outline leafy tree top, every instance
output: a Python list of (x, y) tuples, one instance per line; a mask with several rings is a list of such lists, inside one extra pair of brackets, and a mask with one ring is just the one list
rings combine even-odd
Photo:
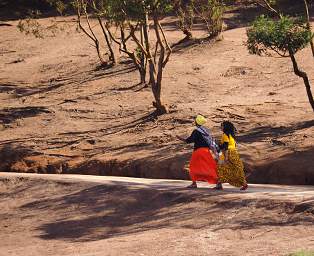
[(313, 37), (312, 33), (307, 26), (303, 21), (294, 19), (288, 16), (283, 16), (277, 20), (272, 19), (263, 15), (255, 20), (251, 28), (247, 29), (247, 34), (248, 38), (247, 42), (247, 46), (250, 52), (251, 53), (260, 55), (269, 51), (269, 50), (274, 51), (280, 55), (286, 57), (290, 54), (294, 54), (300, 50), (306, 47)]
[(146, 12), (149, 15), (154, 14), (163, 15), (169, 13), (173, 8), (173, 4), (171, 0), (94, 0), (93, 2), (95, 3), (98, 10), (102, 12), (103, 15), (111, 20), (118, 22), (122, 22), (126, 20), (130, 20), (139, 21), (145, 19)]

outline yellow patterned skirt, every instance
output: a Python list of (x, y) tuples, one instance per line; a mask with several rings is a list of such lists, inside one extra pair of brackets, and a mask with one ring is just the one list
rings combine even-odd
[(217, 171), (219, 177), (219, 181), (222, 183), (228, 183), (233, 186), (238, 187), (240, 187), (246, 184), (246, 180), (244, 170), (244, 166), (237, 151), (238, 150), (228, 150), (229, 162), (228, 164), (223, 164), (218, 166)]

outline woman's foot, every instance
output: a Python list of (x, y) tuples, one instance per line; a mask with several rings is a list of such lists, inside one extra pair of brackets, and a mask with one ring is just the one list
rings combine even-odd
[(245, 184), (239, 189), (244, 191), (245, 190), (247, 190), (248, 186), (248, 184)]
[(198, 187), (197, 186), (196, 182), (194, 182), (190, 185), (186, 187), (189, 188), (193, 189)]
[(212, 189), (219, 190), (223, 190), (223, 187), (221, 183), (217, 183), (215, 187)]

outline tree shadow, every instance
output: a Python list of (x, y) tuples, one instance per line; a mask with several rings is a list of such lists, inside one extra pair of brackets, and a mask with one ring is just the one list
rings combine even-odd
[(141, 188), (120, 186), (111, 184), (113, 185), (102, 185), (94, 186), (66, 196), (59, 196), (54, 199), (39, 200), (23, 205), (20, 210), (25, 210), (62, 212), (65, 209), (76, 208), (75, 217), (65, 214), (59, 214), (57, 220), (39, 227), (43, 234), (39, 237), (46, 240), (54, 239), (61, 240), (67, 240), (72, 242), (93, 241), (119, 236), (141, 232), (147, 230), (158, 229), (169, 226), (169, 221), (172, 216), (167, 216), (167, 220), (155, 224), (156, 218), (166, 219), (162, 210), (176, 205), (193, 201), (193, 196), (175, 191), (158, 192), (157, 190)]
[[(199, 190), (191, 190), (176, 188), (168, 188), (164, 190), (157, 189), (150, 185), (139, 187), (134, 184), (122, 185), (118, 182), (111, 182), (111, 184), (91, 186), (81, 190), (43, 199), (39, 197), (21, 206), (19, 210), (25, 214), (36, 216), (45, 216), (50, 213), (50, 220), (39, 225), (37, 229), (41, 233), (39, 237), (44, 240), (61, 240), (74, 243), (94, 241), (166, 228), (170, 229), (183, 228), (193, 229), (214, 226), (219, 230), (227, 228), (234, 229), (255, 229), (260, 226), (299, 225), (301, 221), (312, 224), (313, 216), (299, 215), (295, 218), (293, 214), (298, 211), (293, 203), (276, 201), (265, 199), (220, 198), (222, 194), (226, 195), (233, 192), (219, 192), (207, 189)], [(250, 217), (243, 220), (243, 216), (225, 219), (236, 210), (249, 207), (253, 209), (264, 209), (266, 218)], [(280, 215), (267, 217), (267, 211), (280, 211)], [(286, 216), (291, 213), (291, 218), (283, 220), (283, 216)], [(309, 209), (314, 205), (308, 203)]]
[(314, 174), (313, 170), (314, 162), (314, 146), (303, 151), (297, 151), (290, 153), (284, 155), (278, 158), (271, 161), (266, 161), (264, 164), (255, 166), (254, 169), (249, 178), (249, 181), (254, 183), (271, 184), (284, 184), (291, 185), (295, 184), (310, 185), (314, 185)]
[[(305, 7), (303, 1), (285, 0), (287, 1), (278, 1), (278, 9), (284, 11), (284, 13), (289, 15), (292, 16), (305, 16)], [(308, 5), (311, 18), (312, 21), (313, 19), (313, 14), (314, 6), (313, 1), (308, 1)]]
[[(261, 227), (269, 227), (269, 232), (278, 227), (287, 226), (312, 225), (310, 224), (313, 223), (314, 213), (314, 200), (310, 200), (305, 203), (295, 203), (291, 202), (274, 200), (270, 199), (246, 199), (242, 200), (237, 200), (233, 202), (225, 201), (218, 203), (216, 207), (225, 209), (225, 210), (229, 209), (252, 208), (264, 210), (265, 212), (269, 211), (277, 213), (266, 215), (262, 219), (259, 215), (258, 217), (251, 216), (248, 218), (243, 218), (243, 216), (234, 216), (232, 221), (228, 221), (218, 224), (214, 229), (214, 231), (217, 231), (225, 229), (230, 230), (244, 230), (257, 229)], [(256, 236), (263, 235), (264, 231), (260, 234), (256, 234)], [(301, 214), (295, 214), (297, 213), (303, 213)]]
[(36, 94), (44, 94), (69, 85), (81, 85), (101, 79), (126, 74), (135, 71), (136, 69), (133, 64), (126, 63), (128, 64), (120, 64), (116, 66), (109, 68), (105, 68), (96, 66), (95, 68), (67, 74), (63, 75), (60, 75), (56, 78), (50, 79), (47, 81), (42, 81), (41, 84), (33, 85), (29, 84), (17, 84), (8, 82), (4, 82), (0, 83), (0, 93), (10, 92), (13, 93), (14, 97), (20, 98), (23, 97), (32, 96)]
[(244, 27), (250, 26), (257, 16), (268, 13), (262, 8), (249, 1), (245, 1), (245, 3), (240, 2), (231, 4), (227, 7), (229, 7), (224, 13), (224, 22), (227, 26), (227, 30)]
[(68, 79), (54, 79), (49, 81), (43, 82), (39, 85), (23, 84), (24, 83), (18, 84), (8, 82), (0, 84), (0, 93), (4, 93), (7, 92), (12, 93), (14, 97), (19, 98), (23, 97), (32, 96), (36, 94), (46, 93), (57, 89), (65, 85), (66, 85), (66, 80)]
[(314, 126), (314, 120), (308, 120), (301, 122), (292, 124), (289, 126), (284, 126), (276, 127), (268, 126), (256, 127), (246, 133), (242, 135), (237, 136), (237, 140), (240, 142), (245, 143), (251, 143), (255, 142), (260, 141), (266, 138), (274, 138), (296, 132), (297, 131), (309, 128)]
[[(133, 64), (133, 62), (131, 62), (123, 61), (123, 62), (118, 65), (117, 65), (105, 70), (105, 71), (101, 68), (96, 68), (95, 71), (103, 71), (100, 75), (100, 76), (109, 77), (116, 76), (129, 73), (135, 71), (136, 69), (136, 68)], [(90, 81), (94, 81), (92, 80), (88, 80), (84, 82)], [(109, 71), (106, 71), (107, 70)]]
[(12, 171), (12, 165), (22, 160), (26, 157), (33, 156), (37, 156), (42, 154), (37, 152), (33, 149), (31, 148), (23, 147), (22, 145), (4, 144), (0, 149), (0, 165), (1, 171), (8, 172)]
[(9, 124), (17, 120), (18, 119), (32, 117), (45, 113), (50, 113), (50, 111), (45, 107), (29, 107), (8, 108), (2, 109), (0, 111), (0, 122), (4, 123), (5, 124)]
[[(144, 84), (140, 82), (138, 83), (137, 83), (133, 85), (125, 87), (120, 87), (109, 89), (112, 91), (132, 91), (137, 92), (145, 88), (149, 88), (150, 87), (146, 84)], [(142, 86), (139, 88), (137, 87)]]
[(173, 50), (173, 53), (178, 53), (185, 50), (191, 49), (191, 48), (200, 46), (205, 44), (212, 43), (216, 41), (218, 37), (205, 37), (203, 38), (194, 38), (188, 39), (190, 38), (184, 38), (181, 40), (175, 43), (171, 46)]
[(0, 93), (4, 93), (14, 91), (16, 86), (18, 85), (7, 83), (1, 83), (0, 86)]
[(89, 131), (85, 132), (86, 131), (80, 132), (71, 132), (59, 133), (59, 135), (82, 135), (87, 133), (89, 134), (100, 133), (98, 132), (102, 133), (102, 136), (114, 134), (118, 133), (126, 129), (130, 129), (154, 120), (157, 118), (157, 114), (155, 112), (151, 112), (151, 113), (146, 114), (130, 122), (124, 124), (120, 124), (116, 125), (106, 128)]
[[(250, 1), (244, 0), (246, 1), (241, 1), (234, 3), (227, 4), (228, 8), (224, 13), (224, 21), (227, 26), (227, 30), (232, 29), (250, 26), (255, 19), (261, 15), (276, 16), (270, 12), (258, 5)], [(296, 16), (301, 17), (299, 16), (304, 16), (304, 6), (303, 1), (298, 1), (290, 0), (288, 1), (279, 1), (277, 8), (287, 15)], [(314, 5), (309, 4), (310, 14), (312, 14), (314, 9)], [(313, 17), (310, 18), (313, 20)]]
[(18, 95), (28, 95), (28, 93), (32, 93), (32, 92), (34, 89), (33, 88), (26, 85), (23, 88), (22, 84), (6, 83), (0, 83), (0, 93), (13, 93), (14, 95), (14, 96), (18, 97)]
[(0, 3), (0, 20), (5, 21), (12, 21), (26, 18), (34, 14), (39, 11), (40, 15), (40, 17), (45, 18), (50, 17), (54, 17), (59, 15), (57, 11), (52, 7), (51, 6), (48, 1), (32, 1), (10, 0), (1, 0)]

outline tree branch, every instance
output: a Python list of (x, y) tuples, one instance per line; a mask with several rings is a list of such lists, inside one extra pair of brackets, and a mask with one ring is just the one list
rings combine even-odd
[(157, 19), (157, 23), (160, 30), (163, 36), (165, 44), (166, 44), (168, 52), (167, 51), (167, 55), (166, 57), (162, 64), (163, 69), (164, 68), (169, 60), (170, 56), (172, 52), (172, 50), (170, 46), (169, 45), (164, 32), (162, 27), (159, 21)]
[(158, 26), (162, 34), (163, 38), (168, 50), (171, 51), (172, 51), (172, 50), (165, 35), (164, 31), (159, 21), (157, 21)]
[(286, 52), (283, 53), (283, 54), (278, 50), (274, 47), (270, 46), (269, 48), (277, 53), (279, 56), (284, 57), (288, 57), (290, 56), (285, 54)]
[(77, 1), (76, 0), (77, 7), (77, 11), (78, 23), (79, 27), (90, 39), (96, 43), (96, 39), (94, 38), (93, 37), (93, 36), (88, 33), (82, 25), (81, 22), (81, 4), (83, 4), (81, 0), (81, 2)]
[(112, 41), (114, 41), (116, 44), (121, 45), (121, 42), (120, 42), (115, 38), (111, 32), (109, 27), (108, 24), (105, 24), (105, 27)]
[(133, 25), (131, 24), (129, 24), (130, 30), (131, 30), (130, 32), (133, 39), (138, 46), (139, 48), (140, 46), (141, 51), (148, 57), (146, 58), (151, 58), (151, 55), (150, 57), (147, 51), (146, 51), (144, 47), (140, 42), (136, 36), (135, 33), (135, 29)]
[(282, 16), (277, 10), (272, 7), (270, 3), (266, 0), (261, 0), (264, 2), (265, 6), (263, 5), (258, 1), (256, 1), (257, 4), (266, 9), (270, 11), (271, 12), (275, 13), (280, 19)]
[(96, 41), (97, 40), (98, 42), (96, 35), (94, 33), (89, 21), (89, 17), (86, 9), (86, 4), (84, 7), (83, 1), (81, 1), (84, 12), (86, 19), (89, 29), (90, 30), (92, 34)]

